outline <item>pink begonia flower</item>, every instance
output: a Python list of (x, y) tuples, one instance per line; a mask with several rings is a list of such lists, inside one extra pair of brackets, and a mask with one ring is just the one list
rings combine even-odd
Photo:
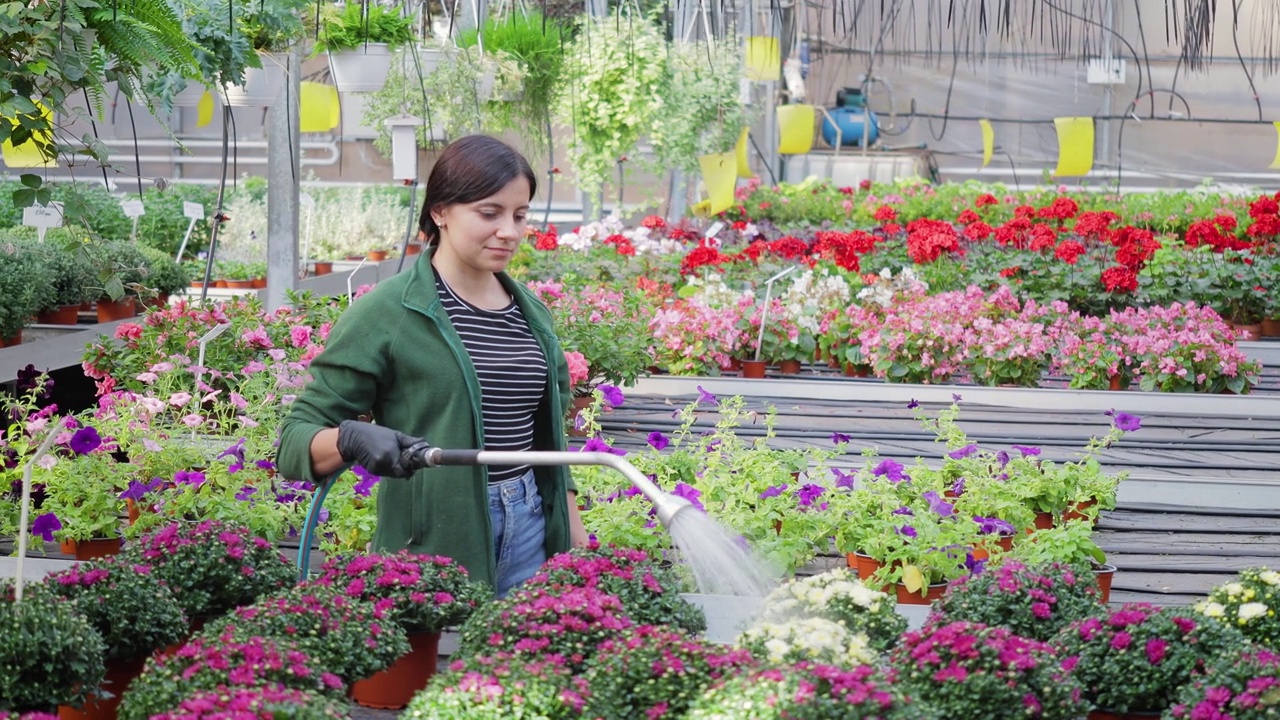
[(202, 416), (195, 413), (186, 415), (182, 418), (182, 422), (189, 427), (195, 428), (202, 424), (204, 420)]
[(241, 339), (248, 344), (264, 348), (271, 348), (273, 344), (263, 327), (260, 326), (251, 330), (247, 330), (241, 334)]
[(582, 353), (575, 351), (566, 351), (565, 356), (570, 376), (571, 383), (575, 385), (585, 382), (589, 379), (589, 366), (585, 358)]
[(186, 392), (178, 392), (171, 395), (168, 400), (169, 404), (175, 407), (184, 407), (191, 399), (191, 394)]
[(290, 335), (293, 346), (299, 348), (306, 346), (310, 341), (312, 333), (312, 327), (304, 325), (299, 325), (291, 328)]

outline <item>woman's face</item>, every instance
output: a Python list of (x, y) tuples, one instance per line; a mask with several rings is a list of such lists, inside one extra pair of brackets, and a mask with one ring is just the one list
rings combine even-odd
[(440, 229), (440, 251), (452, 255), (464, 268), (476, 271), (499, 272), (505, 269), (525, 235), (530, 196), (530, 185), (525, 177), (517, 176), (494, 195), (472, 203), (448, 205), (432, 213)]

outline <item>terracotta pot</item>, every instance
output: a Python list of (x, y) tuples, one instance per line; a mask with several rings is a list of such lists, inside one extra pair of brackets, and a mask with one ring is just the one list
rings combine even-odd
[(1264, 319), (1261, 324), (1261, 333), (1262, 337), (1280, 337), (1280, 318), (1274, 318), (1272, 319)]
[(261, 277), (259, 278), (254, 278), (251, 282), (251, 287), (255, 289), (265, 289), (267, 285), (267, 281), (265, 277)]
[(254, 280), (228, 280), (219, 282), (226, 282), (225, 288), (233, 289), (252, 289), (254, 284)]
[(1238, 341), (1258, 341), (1262, 336), (1262, 327), (1260, 323), (1254, 324), (1238, 324), (1232, 323), (1231, 328), (1235, 336)]
[[(204, 283), (203, 280), (192, 280), (189, 287), (200, 289), (204, 287)], [(216, 287), (216, 283), (211, 283), (209, 287)]]
[(359, 262), (367, 257), (364, 255), (347, 255), (344, 259), (350, 262)]
[(594, 397), (590, 395), (584, 396), (573, 396), (571, 408), (566, 419), (566, 425), (569, 436), (584, 437), (589, 433), (577, 427), (577, 419), (580, 412), (591, 405), (594, 401)]
[(857, 377), (862, 378), (869, 377), (871, 369), (868, 365), (856, 365), (852, 363), (845, 363), (843, 369), (844, 376), (849, 377)]
[(149, 309), (163, 309), (168, 306), (170, 297), (167, 293), (162, 293), (153, 298), (146, 298), (141, 301), (144, 308)]
[(1046, 512), (1037, 512), (1035, 516), (1034, 529), (1044, 530), (1051, 529), (1055, 526), (1054, 518), (1053, 514)]
[(19, 345), (22, 343), (22, 330), (18, 330), (14, 335), (8, 338), (0, 338), (0, 348), (7, 347), (11, 347)]
[(864, 581), (877, 571), (882, 567), (882, 563), (868, 555), (858, 552), (846, 554), (848, 568), (856, 570), (858, 577)]
[(741, 372), (743, 365), (743, 361), (740, 359), (732, 356), (729, 360), (727, 366), (723, 369), (728, 372)]
[(119, 554), (121, 546), (121, 538), (96, 538), (85, 541), (65, 540), (61, 541), (59, 547), (64, 554), (74, 555), (77, 560), (85, 561)]
[(827, 364), (829, 368), (836, 369), (838, 370), (842, 368), (842, 363), (834, 354), (830, 354), (827, 359)]
[(313, 274), (317, 276), (325, 275), (331, 273), (333, 270), (333, 262), (315, 262), (313, 265)]
[(1162, 717), (1162, 712), (1149, 712), (1137, 711), (1122, 713), (1104, 709), (1096, 709), (1089, 712), (1087, 716), (1088, 720), (1149, 720)]
[(227, 288), (230, 286), (229, 283), (230, 281), (223, 279), (219, 279), (214, 281), (214, 288)]
[(409, 636), (411, 651), (396, 661), (391, 667), (368, 678), (353, 683), (350, 696), (360, 706), (382, 709), (400, 709), (405, 707), (416, 693), (423, 689), (436, 671), (438, 660), (438, 646), (440, 634), (436, 633), (416, 633)]
[(764, 379), (766, 375), (767, 364), (765, 361), (749, 360), (742, 360), (742, 378)]
[(97, 318), (99, 323), (105, 323), (135, 317), (137, 313), (136, 296), (124, 296), (120, 301), (112, 301), (108, 299), (100, 299), (97, 303)]
[(790, 375), (800, 374), (802, 367), (801, 362), (797, 360), (782, 360), (779, 364), (781, 374)]
[(1075, 503), (1071, 504), (1063, 515), (1062, 522), (1065, 523), (1077, 520), (1090, 520), (1095, 527), (1099, 520), (1099, 515), (1090, 515), (1085, 512), (1097, 505), (1097, 499), (1092, 499), (1082, 503)]
[(386, 250), (372, 250), (367, 252), (367, 257), (370, 262), (380, 262), (387, 259), (388, 251)]
[(947, 589), (948, 583), (943, 583), (933, 584), (929, 585), (927, 592), (923, 596), (918, 592), (913, 593), (908, 591), (905, 585), (898, 583), (895, 588), (898, 603), (908, 605), (929, 605), (933, 602), (941, 598)]
[(1126, 389), (1127, 384), (1119, 374), (1111, 374), (1109, 377), (1109, 390), (1114, 391), (1121, 391)]
[(127, 517), (128, 525), (133, 526), (140, 517), (141, 510), (137, 503), (132, 498), (126, 498)]
[(38, 317), (38, 321), (45, 324), (66, 325), (76, 325), (78, 321), (79, 305), (64, 305), (55, 310), (48, 310), (41, 313)]
[(94, 310), (94, 302), (85, 302), (80, 304), (79, 309), (83, 312), (88, 312)]
[(58, 706), (58, 716), (60, 720), (115, 720), (123, 694), (142, 672), (145, 662), (145, 657), (127, 661), (109, 660), (106, 664), (104, 679), (99, 688), (110, 695), (88, 700), (81, 707)]
[(1105, 564), (1100, 567), (1095, 567), (1094, 572), (1100, 591), (1102, 602), (1105, 603), (1109, 602), (1114, 575), (1117, 570), (1115, 565)]
[(970, 553), (975, 560), (986, 560), (990, 558), (990, 551), (987, 545), (993, 545), (1000, 548), (1002, 552), (1006, 553), (1012, 551), (1014, 536), (1010, 535), (1001, 535), (997, 541), (991, 544), (989, 540), (979, 545), (975, 546)]
[(421, 253), (423, 249), (422, 245), (418, 243), (411, 243), (406, 246), (405, 253), (406, 256), (413, 256), (417, 255)]

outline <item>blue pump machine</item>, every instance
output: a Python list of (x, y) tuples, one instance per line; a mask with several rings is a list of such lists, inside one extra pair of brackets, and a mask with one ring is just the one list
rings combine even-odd
[(868, 145), (875, 144), (879, 133), (877, 117), (866, 106), (865, 98), (859, 88), (842, 88), (836, 92), (836, 106), (828, 110), (829, 118), (823, 117), (821, 136), (828, 146), (835, 147), (837, 140), (837, 127), (839, 128), (840, 142), (843, 147), (860, 146), (863, 139), (864, 123), (870, 122), (866, 129)]

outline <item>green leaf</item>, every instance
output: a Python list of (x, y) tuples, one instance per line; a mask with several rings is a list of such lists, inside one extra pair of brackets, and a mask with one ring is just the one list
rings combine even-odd
[(30, 173), (25, 173), (20, 176), (20, 183), (25, 187), (37, 190), (42, 186), (43, 182), (42, 178), (38, 175)]
[(114, 275), (105, 283), (104, 290), (105, 294), (113, 301), (118, 301), (124, 294), (124, 288), (123, 283), (118, 275)]
[(24, 188), (13, 191), (12, 195), (14, 206), (18, 208), (24, 208), (34, 206), (37, 200), (36, 190), (28, 188)]

